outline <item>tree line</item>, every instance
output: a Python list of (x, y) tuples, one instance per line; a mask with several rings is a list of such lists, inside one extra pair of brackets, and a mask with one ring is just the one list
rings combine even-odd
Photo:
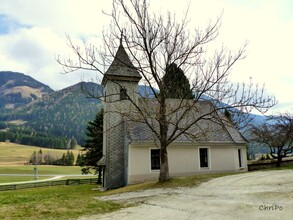
[(43, 153), (41, 149), (38, 152), (34, 151), (34, 153), (30, 156), (29, 161), (30, 164), (45, 165), (50, 165), (67, 166), (71, 166), (75, 165), (75, 157), (72, 151), (67, 151), (66, 155), (64, 152), (63, 155), (61, 157), (56, 155), (49, 152), (45, 153)]
[(76, 139), (72, 139), (65, 137), (58, 137), (49, 135), (45, 133), (39, 132), (31, 128), (22, 126), (10, 125), (6, 125), (3, 123), (1, 123), (1, 127), (2, 131), (0, 129), (0, 141), (4, 142), (4, 141), (8, 140), (15, 143), (26, 145), (30, 145), (42, 147), (46, 148), (63, 149), (72, 149), (77, 143)]

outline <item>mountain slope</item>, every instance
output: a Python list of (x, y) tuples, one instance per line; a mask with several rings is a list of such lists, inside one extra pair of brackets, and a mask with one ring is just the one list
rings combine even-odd
[(25, 126), (46, 134), (51, 136), (66, 137), (70, 139), (75, 139), (79, 143), (83, 143), (85, 136), (85, 132), (88, 121), (93, 120), (96, 114), (101, 107), (100, 100), (93, 98), (87, 98), (86, 94), (82, 90), (84, 87), (92, 89), (101, 90), (101, 86), (93, 83), (79, 83), (59, 91), (57, 91), (38, 99), (5, 114), (2, 114), (1, 121), (14, 121), (16, 120), (25, 122)]
[[(0, 133), (2, 129), (2, 141), (9, 139), (14, 140), (19, 143), (24, 143), (23, 139), (27, 139), (25, 144), (32, 144), (29, 139), (33, 139), (43, 142), (37, 146), (61, 146), (60, 142), (56, 144), (58, 138), (62, 143), (63, 147), (72, 141), (76, 141), (80, 144), (83, 144), (86, 136), (86, 127), (89, 121), (93, 120), (97, 112), (102, 108), (102, 104), (100, 100), (93, 98), (88, 98), (84, 90), (88, 91), (98, 96), (102, 94), (102, 86), (94, 83), (79, 83), (59, 91), (54, 91), (49, 87), (37, 81), (30, 77), (20, 73), (8, 72), (0, 72)], [(139, 91), (142, 96), (153, 97), (153, 93), (148, 86), (139, 86)], [(263, 122), (264, 118), (263, 116), (248, 114), (253, 124), (259, 124)], [(51, 139), (50, 145), (48, 140), (44, 143), (44, 139)], [(10, 125), (11, 122), (22, 126)], [(10, 130), (11, 136), (6, 135)], [(207, 96), (202, 98), (210, 100)], [(3, 132), (7, 132), (4, 136)]]
[(53, 92), (53, 90), (48, 86), (34, 79), (33, 78), (22, 73), (6, 71), (0, 71), (0, 109), (13, 109), (31, 102), (32, 101), (42, 97)]

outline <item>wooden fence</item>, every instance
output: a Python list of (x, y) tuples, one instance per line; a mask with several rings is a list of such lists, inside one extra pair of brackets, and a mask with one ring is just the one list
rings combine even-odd
[[(257, 163), (248, 164), (248, 171), (252, 171), (264, 169), (272, 168), (276, 167), (276, 163), (278, 163), (276, 161), (270, 162), (261, 162), (261, 161)], [(281, 162), (281, 167), (284, 166), (289, 165), (293, 165), (293, 160), (286, 160)]]
[(24, 184), (19, 183), (6, 185), (0, 185), (0, 191), (16, 190), (23, 189), (32, 188), (45, 187), (52, 186), (71, 185), (92, 184), (97, 184), (98, 180), (98, 178), (91, 178), (87, 179), (69, 179), (65, 180), (47, 181), (38, 182), (28, 183), (22, 183)]

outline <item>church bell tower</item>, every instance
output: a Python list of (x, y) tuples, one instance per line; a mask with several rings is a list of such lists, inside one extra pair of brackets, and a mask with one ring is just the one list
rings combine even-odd
[(130, 60), (120, 40), (120, 44), (112, 63), (104, 75), (102, 82), (104, 89), (105, 98), (104, 101), (103, 144), (103, 153), (105, 157), (105, 164), (103, 184), (104, 188), (109, 189), (118, 188), (127, 185), (128, 155), (128, 147), (125, 143), (125, 128), (124, 119), (126, 114), (131, 114), (131, 110), (134, 107), (132, 101), (137, 103), (138, 81), (142, 78)]

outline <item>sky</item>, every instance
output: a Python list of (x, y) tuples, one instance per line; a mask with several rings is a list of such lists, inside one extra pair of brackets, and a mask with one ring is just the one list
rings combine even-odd
[[(293, 50), (293, 1), (289, 0), (185, 0), (178, 1), (171, 0), (151, 0), (151, 7), (163, 13), (168, 10), (175, 13), (179, 18), (188, 6), (189, 10), (190, 24), (203, 29), (207, 23), (222, 14), (222, 23), (219, 36), (215, 43), (220, 49), (223, 45), (231, 50), (237, 50), (247, 42), (246, 58), (238, 62), (233, 68), (230, 76), (232, 82), (247, 82), (252, 81), (261, 85), (265, 84), (266, 93), (276, 97), (278, 104), (270, 111), (274, 113), (293, 112), (293, 99), (291, 95), (293, 90), (293, 62), (291, 54)], [(62, 74), (62, 67), (55, 61), (58, 55), (67, 59), (72, 53), (66, 42), (66, 34), (70, 35), (73, 41), (91, 42), (98, 47), (102, 46), (102, 32), (109, 27), (109, 18), (103, 12), (111, 12), (111, 0), (0, 0), (0, 71), (15, 71), (24, 73), (31, 76), (55, 90), (59, 90), (84, 80), (86, 81), (100, 77), (97, 73), (85, 72)]]

